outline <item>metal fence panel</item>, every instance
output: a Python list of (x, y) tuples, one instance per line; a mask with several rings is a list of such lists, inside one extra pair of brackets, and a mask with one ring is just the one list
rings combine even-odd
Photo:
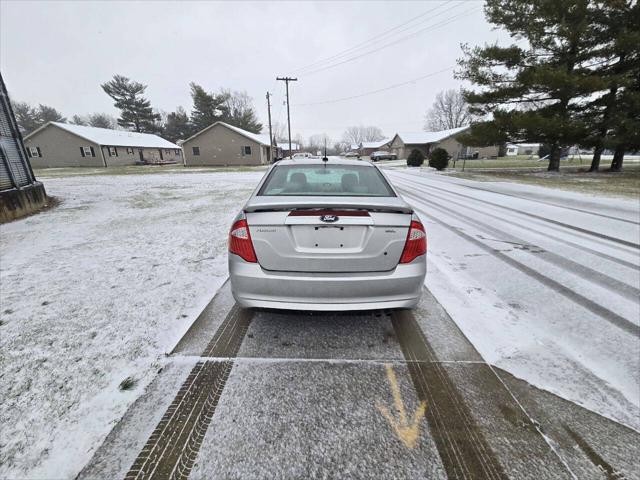
[(7, 164), (7, 160), (3, 149), (0, 149), (0, 191), (9, 189), (13, 188), (13, 183), (9, 174), (8, 169), (6, 165)]
[(30, 177), (25, 164), (23, 158), (17, 139), (10, 137), (0, 136), (0, 143), (7, 156), (6, 163), (10, 169), (17, 184), (20, 187), (30, 184)]
[(0, 190), (29, 185), (33, 180), (31, 171), (21, 140), (17, 125), (12, 115), (7, 92), (2, 78), (0, 75), (0, 150), (2, 151), (0, 157)]

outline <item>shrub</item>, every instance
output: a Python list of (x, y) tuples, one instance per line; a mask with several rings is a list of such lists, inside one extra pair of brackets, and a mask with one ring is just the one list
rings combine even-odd
[(409, 166), (413, 166), (417, 167), (421, 166), (424, 162), (425, 158), (423, 153), (420, 150), (414, 149), (410, 154), (407, 159), (407, 165)]
[(429, 166), (430, 166), (439, 170), (444, 170), (448, 165), (449, 159), (449, 155), (445, 149), (441, 148), (436, 148), (431, 152), (429, 162)]

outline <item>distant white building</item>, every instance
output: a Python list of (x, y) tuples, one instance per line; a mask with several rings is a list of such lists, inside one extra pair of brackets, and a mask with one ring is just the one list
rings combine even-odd
[(505, 156), (529, 155), (538, 155), (539, 148), (543, 144), (537, 143), (507, 143), (506, 147)]
[(364, 156), (368, 156), (372, 153), (376, 151), (383, 150), (388, 150), (392, 140), (387, 138), (382, 140), (369, 142), (362, 142), (359, 144), (351, 144), (351, 151), (357, 152)]
[(289, 147), (289, 141), (276, 141), (276, 158), (284, 158), (294, 155), (292, 154), (298, 153), (302, 151), (302, 147), (299, 143), (291, 142), (291, 150)]
[(61, 167), (107, 167), (119, 165), (132, 165), (138, 163), (160, 164), (182, 162), (180, 147), (156, 135), (150, 134), (53, 122), (49, 122), (24, 138), (24, 143), (32, 166), (36, 168)]

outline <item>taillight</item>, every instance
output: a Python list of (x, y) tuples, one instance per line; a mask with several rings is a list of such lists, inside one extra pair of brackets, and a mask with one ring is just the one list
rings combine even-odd
[(427, 244), (426, 233), (424, 227), (417, 217), (414, 217), (411, 222), (405, 245), (399, 263), (403, 264), (412, 262), (416, 258), (427, 253)]
[(258, 261), (252, 243), (248, 225), (245, 217), (243, 213), (241, 213), (233, 224), (229, 234), (229, 252), (239, 256), (248, 262), (255, 263)]

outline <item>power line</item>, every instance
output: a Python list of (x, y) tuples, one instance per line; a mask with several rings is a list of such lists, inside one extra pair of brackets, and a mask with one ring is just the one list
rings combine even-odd
[(466, 10), (435, 24), (428, 26), (394, 41), (390, 43), (381, 46), (373, 50), (368, 51), (353, 57), (348, 58), (339, 62), (312, 70), (304, 74), (305, 77), (349, 62), (377, 52), (390, 46), (394, 45), (423, 32), (436, 29), (451, 23), (462, 17), (462, 16), (475, 10), (480, 10), (475, 6), (472, 8)]
[[(395, 31), (417, 20), (451, 2), (454, 0), (448, 0), (433, 8), (428, 10), (407, 21), (392, 28), (377, 34), (375, 36), (368, 39), (351, 47), (341, 51), (333, 55), (298, 68), (291, 71), (298, 73), (321, 64), (335, 59), (357, 50), (363, 46), (370, 46), (372, 42), (378, 42), (390, 33)], [(416, 27), (414, 25), (408, 28)]]
[(395, 84), (385, 87), (367, 92), (355, 95), (324, 101), (307, 103), (297, 104), (294, 106), (308, 106), (330, 104), (363, 97), (400, 87), (421, 80), (425, 79), (455, 68), (455, 66), (449, 66), (449, 67), (417, 77), (407, 81)]
[[(355, 56), (343, 60), (336, 63), (330, 64), (309, 69), (301, 74), (304, 75), (309, 75), (328, 68), (346, 63), (350, 61), (386, 48), (386, 46), (392, 45), (412, 36), (425, 31), (432, 27), (432, 25), (427, 25), (429, 26), (420, 29), (400, 38), (399, 40), (393, 41), (393, 38), (388, 38), (374, 41), (365, 46), (370, 48), (381, 41), (390, 41), (392, 42), (386, 45), (382, 45), (367, 52), (362, 53), (352, 52)], [(430, 17), (427, 21), (429, 21), (462, 5), (465, 2), (461, 2), (446, 9)], [(420, 25), (414, 25), (400, 30), (396, 33), (402, 33), (410, 30)]]

